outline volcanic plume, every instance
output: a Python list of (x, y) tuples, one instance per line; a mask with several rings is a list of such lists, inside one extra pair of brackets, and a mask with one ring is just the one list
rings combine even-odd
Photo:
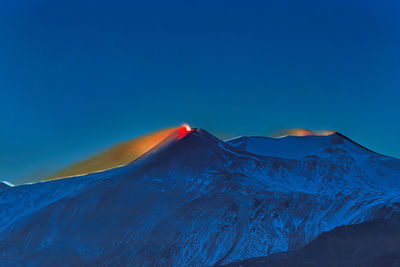
[(126, 165), (132, 162), (153, 148), (170, 139), (181, 139), (186, 133), (191, 131), (189, 124), (185, 124), (180, 127), (174, 127), (161, 130), (136, 138), (130, 140), (112, 147), (109, 149), (99, 154), (74, 164), (53, 174), (53, 175), (43, 180), (50, 180), (67, 177), (83, 175), (85, 174), (102, 171), (113, 168)]
[(295, 129), (290, 129), (286, 130), (279, 134), (279, 136), (327, 136), (336, 133), (336, 131), (330, 130), (323, 130), (313, 131), (308, 129), (302, 128), (293, 128)]

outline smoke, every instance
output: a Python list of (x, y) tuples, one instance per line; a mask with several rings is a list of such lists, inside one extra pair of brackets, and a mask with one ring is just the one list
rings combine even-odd
[(325, 129), (326, 130), (321, 130), (313, 131), (308, 129), (302, 128), (296, 128), (294, 129), (287, 129), (279, 132), (273, 135), (274, 137), (291, 136), (327, 136), (336, 133), (336, 131)]

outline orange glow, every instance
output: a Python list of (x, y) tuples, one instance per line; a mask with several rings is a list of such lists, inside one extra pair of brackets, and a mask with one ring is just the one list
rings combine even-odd
[(293, 129), (287, 130), (283, 132), (282, 136), (323, 136), (327, 136), (336, 133), (335, 131), (331, 130), (326, 130), (312, 131), (308, 129), (300, 128), (296, 129)]
[(141, 137), (135, 138), (115, 146), (101, 153), (72, 165), (55, 173), (51, 176), (44, 179), (45, 180), (50, 180), (67, 177), (83, 175), (85, 174), (102, 171), (128, 164), (135, 160), (150, 150), (169, 138), (181, 138), (188, 133), (184, 127), (177, 127), (173, 128), (169, 128), (152, 133)]

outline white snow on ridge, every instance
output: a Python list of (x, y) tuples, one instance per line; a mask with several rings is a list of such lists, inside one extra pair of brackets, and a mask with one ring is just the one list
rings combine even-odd
[(7, 181), (0, 181), (0, 184), (3, 184), (9, 187), (13, 187), (14, 185), (11, 183)]
[(363, 149), (352, 143), (338, 134), (331, 134), (333, 135), (321, 136), (286, 136), (277, 138), (265, 137), (247, 137), (245, 136), (225, 141), (229, 144), (233, 146), (258, 155), (286, 158), (299, 159), (309, 156), (326, 156), (335, 151), (331, 149), (339, 149), (341, 148), (346, 149), (353, 153), (362, 153)]

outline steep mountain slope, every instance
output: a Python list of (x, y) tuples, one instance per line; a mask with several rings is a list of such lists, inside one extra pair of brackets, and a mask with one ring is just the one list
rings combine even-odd
[[(386, 218), (399, 209), (400, 161), (373, 153), (339, 135), (336, 140), (311, 151), (323, 151), (323, 154), (309, 154), (303, 158), (282, 157), (253, 152), (231, 142), (223, 142), (201, 129), (195, 129), (169, 139), (149, 151), (130, 164), (109, 170), (78, 177), (13, 187), (0, 191), (0, 261), (28, 266), (47, 266), (62, 262), (66, 264), (157, 266), (202, 266), (227, 263), (302, 247), (320, 234), (343, 224), (352, 224), (378, 218)], [(287, 152), (291, 149), (288, 144), (281, 145)]]

